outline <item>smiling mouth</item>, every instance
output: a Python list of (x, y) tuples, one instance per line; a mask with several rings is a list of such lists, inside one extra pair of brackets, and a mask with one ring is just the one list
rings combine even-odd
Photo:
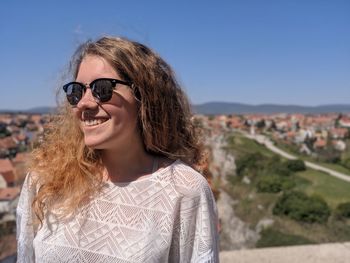
[(107, 121), (109, 119), (86, 119), (88, 120), (84, 120), (83, 122), (85, 126), (96, 126), (101, 124)]

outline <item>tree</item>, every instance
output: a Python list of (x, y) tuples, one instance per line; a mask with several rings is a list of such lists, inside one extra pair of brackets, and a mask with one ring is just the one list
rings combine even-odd
[(304, 161), (303, 161), (299, 159), (297, 160), (287, 160), (285, 164), (286, 164), (286, 166), (290, 171), (294, 172), (305, 171), (306, 169), (306, 167)]
[(259, 129), (261, 129), (265, 128), (266, 124), (265, 125), (265, 120), (263, 119), (261, 120), (259, 120), (256, 124), (255, 126)]
[(277, 193), (283, 190), (288, 190), (294, 187), (295, 185), (294, 180), (293, 182), (290, 178), (280, 177), (276, 175), (268, 175), (270, 176), (265, 176), (261, 177), (257, 184), (257, 191), (260, 192)]
[(330, 209), (327, 204), (322, 198), (318, 197), (310, 197), (303, 193), (296, 191), (292, 191), (294, 192), (285, 193), (277, 200), (276, 204), (273, 209), (273, 214), (278, 215), (285, 215), (289, 217), (294, 220), (309, 223), (326, 223), (330, 215)]
[(4, 123), (0, 122), (0, 138), (5, 138), (3, 137), (11, 136), (11, 132), (7, 129), (7, 125)]
[(350, 202), (346, 202), (338, 205), (335, 211), (335, 216), (339, 219), (346, 219), (346, 218), (350, 219)]
[(276, 155), (269, 159), (269, 160), (266, 164), (266, 173), (279, 175), (280, 176), (288, 176), (292, 173), (291, 172), (284, 163), (279, 156)]
[(281, 191), (282, 189), (282, 184), (280, 178), (277, 176), (264, 176), (258, 181), (257, 186), (257, 191), (260, 192), (277, 193)]
[(236, 172), (238, 176), (242, 176), (246, 173), (251, 171), (254, 175), (258, 171), (262, 169), (264, 160), (264, 156), (260, 153), (258, 152), (254, 152), (256, 153), (251, 153), (243, 156), (236, 161)]
[(341, 165), (349, 169), (350, 169), (350, 157), (348, 158), (346, 158), (341, 161)]

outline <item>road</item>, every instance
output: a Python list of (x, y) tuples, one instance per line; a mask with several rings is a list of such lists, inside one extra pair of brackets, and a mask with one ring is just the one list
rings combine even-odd
[[(261, 144), (265, 145), (268, 149), (286, 158), (292, 160), (298, 159), (298, 158), (282, 150), (275, 146), (271, 140), (267, 137), (263, 135), (252, 135), (247, 133), (241, 132), (244, 136), (250, 139), (252, 139), (256, 141), (260, 144)], [(322, 166), (308, 161), (304, 161), (304, 162), (306, 166), (315, 170), (321, 171), (326, 173), (337, 178), (345, 181), (350, 182), (350, 175), (344, 174)]]

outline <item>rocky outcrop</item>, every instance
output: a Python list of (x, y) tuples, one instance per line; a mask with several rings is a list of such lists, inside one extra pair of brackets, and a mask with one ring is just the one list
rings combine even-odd
[(226, 141), (226, 137), (222, 134), (214, 136), (210, 136), (207, 140), (206, 144), (210, 147), (211, 151), (211, 156), (212, 158), (210, 168), (212, 173), (213, 179), (220, 179), (221, 183), (225, 185), (227, 182), (226, 177), (228, 174), (232, 174), (235, 170), (235, 166), (234, 157), (225, 151)]
[[(249, 225), (244, 222), (235, 215), (234, 210), (234, 206), (237, 201), (233, 200), (221, 187), (220, 193), (217, 202), (217, 206), (221, 225), (220, 240), (220, 250), (233, 250), (254, 247), (256, 242), (259, 238), (259, 234), (250, 228)], [(220, 180), (221, 185), (224, 186), (228, 183), (226, 177), (233, 174), (235, 170), (235, 166), (234, 157), (225, 151), (226, 141), (225, 137), (222, 135), (213, 136), (208, 139), (207, 143), (211, 149), (212, 153), (212, 161), (211, 172), (214, 180)]]
[(220, 250), (234, 250), (254, 247), (256, 242), (259, 238), (259, 234), (253, 230), (250, 229), (248, 225), (236, 216), (234, 212), (234, 204), (235, 202), (226, 192), (222, 191), (217, 202), (219, 217), (221, 222), (220, 245)]

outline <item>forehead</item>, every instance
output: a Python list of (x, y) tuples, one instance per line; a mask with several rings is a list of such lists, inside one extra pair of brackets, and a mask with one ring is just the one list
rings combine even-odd
[(83, 59), (79, 67), (77, 74), (76, 80), (80, 82), (89, 83), (94, 80), (98, 78), (119, 78), (118, 74), (114, 68), (103, 58), (98, 56), (88, 55), (83, 58)]

